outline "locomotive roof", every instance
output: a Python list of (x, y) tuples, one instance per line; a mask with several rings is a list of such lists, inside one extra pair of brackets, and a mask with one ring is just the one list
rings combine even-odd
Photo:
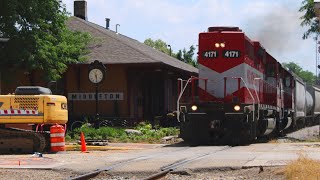
[(235, 32), (242, 32), (242, 31), (239, 27), (227, 26), (213, 26), (215, 27), (210, 27), (208, 28), (208, 32), (218, 31), (222, 31)]

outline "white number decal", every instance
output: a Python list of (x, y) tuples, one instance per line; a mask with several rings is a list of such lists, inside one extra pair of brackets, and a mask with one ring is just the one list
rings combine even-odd
[(240, 52), (238, 51), (232, 50), (228, 50), (223, 52), (223, 56), (227, 58), (236, 58), (240, 57)]
[(206, 58), (216, 58), (218, 55), (217, 51), (206, 51), (203, 53), (203, 57)]

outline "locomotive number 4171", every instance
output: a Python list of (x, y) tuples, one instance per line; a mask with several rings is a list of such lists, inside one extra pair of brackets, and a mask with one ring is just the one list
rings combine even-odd
[(223, 56), (226, 58), (239, 58), (240, 56), (240, 51), (234, 50), (227, 50), (223, 51)]
[(203, 58), (214, 58), (218, 57), (218, 52), (216, 51), (204, 51), (203, 54)]

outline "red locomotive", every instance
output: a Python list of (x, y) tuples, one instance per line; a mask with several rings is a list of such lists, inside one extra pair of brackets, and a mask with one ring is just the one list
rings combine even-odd
[(181, 136), (184, 140), (195, 144), (214, 143), (245, 144), (249, 143), (258, 137), (274, 135), (281, 133), (286, 129), (297, 127), (301, 127), (314, 122), (319, 118), (320, 108), (317, 104), (320, 100), (320, 90), (313, 86), (308, 86), (299, 78), (282, 67), (280, 63), (267, 52), (258, 41), (253, 41), (246, 36), (244, 32), (237, 27), (210, 27), (207, 32), (199, 33), (199, 50), (198, 54), (199, 72), (199, 77), (193, 77), (185, 81), (180, 79), (179, 82), (179, 97), (177, 103), (178, 120), (180, 121)]

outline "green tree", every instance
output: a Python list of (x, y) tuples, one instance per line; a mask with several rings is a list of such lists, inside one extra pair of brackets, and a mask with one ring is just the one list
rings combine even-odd
[[(180, 50), (176, 53), (171, 52), (171, 56), (172, 56), (179, 60), (194, 66), (195, 67), (197, 67), (197, 61), (193, 58), (195, 50), (195, 48), (192, 44), (187, 52), (186, 48), (182, 49), (184, 50)], [(168, 47), (167, 43), (161, 40), (162, 39), (155, 40), (155, 41), (150, 38), (146, 39), (143, 43), (151, 47), (169, 55), (170, 55), (170, 50)]]
[(303, 12), (304, 14), (300, 19), (302, 20), (301, 25), (302, 26), (306, 26), (310, 28), (303, 34), (303, 39), (307, 39), (311, 34), (318, 34), (319, 32), (319, 21), (317, 17), (316, 19), (316, 14), (314, 8), (314, 0), (303, 0), (301, 8), (300, 7), (299, 12)]
[(314, 84), (316, 80), (316, 76), (311, 72), (306, 70), (305, 72), (300, 66), (293, 62), (288, 62), (290, 63), (282, 63), (282, 66), (286, 68), (287, 70), (291, 71), (297, 75), (301, 78), (307, 83), (312, 84)]
[(298, 75), (302, 70), (303, 72), (303, 70), (300, 66), (293, 62), (288, 62), (290, 63), (282, 63), (283, 66), (288, 70), (293, 72)]
[[(169, 55), (170, 55), (170, 49), (167, 44), (167, 43), (160, 39), (154, 40), (153, 40), (150, 38), (149, 38), (145, 40), (144, 43), (145, 44), (151, 47), (160, 51)], [(171, 54), (172, 55), (173, 55), (172, 51)]]
[(186, 48), (182, 49), (184, 50), (179, 50), (176, 55), (175, 57), (180, 60), (191, 65), (195, 67), (197, 67), (197, 61), (193, 58), (194, 56), (195, 48), (192, 44), (187, 52)]
[(181, 61), (183, 61), (183, 55), (181, 50), (179, 50), (176, 55), (176, 58)]
[(31, 73), (39, 69), (46, 73), (47, 80), (56, 80), (60, 78), (62, 73), (64, 73), (68, 64), (77, 63), (84, 60), (83, 55), (87, 46), (87, 45), (91, 38), (88, 33), (73, 32), (68, 29), (65, 22), (68, 18), (68, 14), (64, 5), (61, 0), (2, 0), (0, 3), (0, 37), (9, 38), (9, 41), (0, 50), (0, 71), (4, 73), (17, 70), (19, 68)]

